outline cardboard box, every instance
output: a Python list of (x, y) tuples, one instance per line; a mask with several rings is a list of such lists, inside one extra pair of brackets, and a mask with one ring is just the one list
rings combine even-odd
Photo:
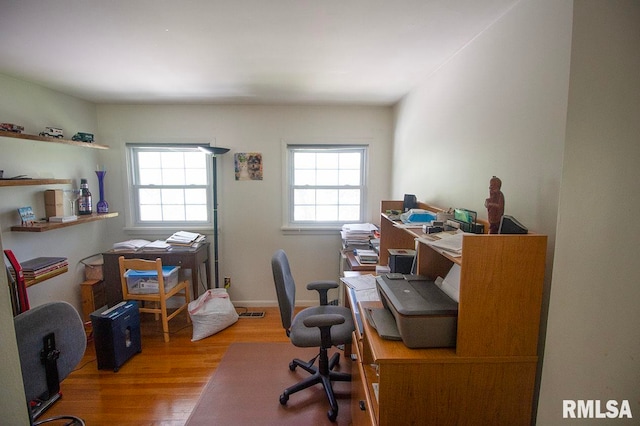
[(62, 190), (44, 190), (45, 206), (45, 214), (47, 218), (54, 216), (64, 216), (64, 195)]

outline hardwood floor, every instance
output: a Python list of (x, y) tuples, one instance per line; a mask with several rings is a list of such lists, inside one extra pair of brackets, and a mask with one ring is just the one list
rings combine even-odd
[(65, 414), (72, 414), (83, 418), (88, 426), (107, 425), (184, 425), (199, 398), (201, 392), (220, 362), (229, 345), (235, 342), (289, 342), (280, 322), (280, 315), (277, 308), (251, 308), (250, 311), (265, 311), (265, 318), (240, 318), (238, 322), (217, 334), (196, 342), (191, 342), (192, 329), (183, 314), (170, 322), (171, 339), (169, 343), (164, 343), (160, 321), (154, 321), (152, 315), (141, 314), (142, 353), (136, 355), (126, 362), (116, 374), (110, 370), (98, 370), (93, 340), (88, 341), (85, 356), (74, 372), (61, 383), (62, 398), (43, 414), (42, 418)]

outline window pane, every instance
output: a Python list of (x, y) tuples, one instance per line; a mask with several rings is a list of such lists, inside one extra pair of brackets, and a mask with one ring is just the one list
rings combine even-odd
[(185, 203), (191, 205), (206, 205), (207, 200), (206, 196), (207, 190), (203, 188), (201, 189), (185, 189), (184, 191)]
[(320, 170), (320, 168), (317, 172), (317, 185), (327, 186), (331, 186), (339, 184), (339, 170), (335, 169), (331, 170)]
[(360, 217), (360, 211), (359, 206), (340, 206), (339, 211), (339, 221), (351, 222), (352, 221), (358, 221)]
[(361, 153), (340, 153), (340, 169), (348, 169), (359, 170), (361, 163)]
[(162, 189), (162, 203), (165, 205), (169, 204), (178, 205), (183, 205), (185, 201), (184, 198), (184, 190), (180, 189)]
[(311, 169), (315, 170), (316, 166), (315, 164), (316, 160), (316, 154), (314, 153), (300, 152), (296, 152), (294, 155), (295, 169)]
[(343, 185), (358, 186), (360, 185), (360, 170), (340, 170), (339, 175), (339, 185)]
[(160, 204), (161, 200), (160, 189), (149, 189), (143, 188), (138, 191), (140, 204)]
[(162, 208), (163, 220), (168, 221), (185, 221), (185, 207), (182, 205), (170, 205), (164, 204)]
[(343, 189), (339, 191), (339, 202), (342, 206), (348, 204), (358, 206), (360, 202), (361, 191), (357, 189)]
[(181, 152), (162, 152), (161, 155), (161, 164), (160, 164), (163, 169), (169, 169), (171, 168), (176, 169), (176, 168), (180, 169), (184, 169), (184, 154)]
[(160, 163), (160, 152), (138, 152), (138, 166), (140, 169), (147, 168), (157, 168)]
[(294, 205), (314, 205), (316, 201), (316, 191), (313, 189), (296, 189), (294, 192)]
[(338, 210), (337, 206), (318, 206), (316, 210), (317, 212), (317, 216), (316, 220), (321, 221), (338, 221)]
[(317, 153), (317, 163), (316, 167), (319, 169), (337, 169), (339, 166), (339, 153)]
[(140, 215), (140, 220), (145, 221), (162, 221), (162, 211), (160, 205), (142, 205), (139, 207)]
[(338, 202), (338, 190), (318, 190), (317, 193), (317, 201), (316, 201), (318, 205), (336, 205)]
[(297, 221), (315, 221), (315, 206), (295, 206), (294, 211), (294, 219)]
[(185, 169), (185, 185), (207, 185), (207, 174), (206, 167), (202, 169)]
[(185, 177), (183, 169), (170, 169), (164, 168), (162, 171), (162, 185), (185, 185)]
[(186, 220), (191, 221), (208, 221), (208, 214), (206, 205), (186, 205)]
[(162, 185), (162, 180), (161, 169), (154, 168), (152, 169), (139, 169), (139, 177), (141, 185)]

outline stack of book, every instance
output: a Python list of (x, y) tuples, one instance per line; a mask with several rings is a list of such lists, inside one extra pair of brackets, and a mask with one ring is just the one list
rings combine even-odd
[(356, 249), (355, 252), (356, 258), (360, 264), (376, 264), (378, 261), (378, 254), (376, 251), (369, 249)]
[[(64, 271), (68, 268), (68, 262), (66, 257), (39, 257), (32, 259), (20, 263), (22, 268), (25, 281), (29, 281), (42, 280), (60, 273)], [(15, 280), (15, 271), (11, 267), (11, 273), (14, 280)]]
[(206, 236), (198, 233), (189, 232), (185, 231), (179, 231), (167, 238), (166, 243), (174, 247), (184, 247), (193, 248), (197, 247), (205, 240)]

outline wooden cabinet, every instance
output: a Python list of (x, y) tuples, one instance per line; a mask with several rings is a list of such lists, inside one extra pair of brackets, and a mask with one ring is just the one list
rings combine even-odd
[[(533, 234), (521, 235), (464, 235), (462, 257), (454, 258), (418, 241), (418, 273), (432, 279), (445, 276), (455, 263), (461, 267), (456, 348), (409, 349), (402, 342), (383, 340), (363, 317), (363, 330), (356, 330), (352, 347), (357, 366), (352, 385), (352, 416), (355, 424), (389, 425), (406, 424), (460, 425), (529, 425), (531, 421), (537, 364), (537, 351), (546, 251), (546, 236)], [(383, 214), (381, 220), (381, 258), (385, 248), (414, 248), (417, 234), (406, 229), (397, 227)], [(383, 212), (388, 208), (402, 208), (400, 202), (383, 202)], [(364, 302), (359, 305), (360, 311), (368, 307), (380, 307), (379, 302)], [(350, 299), (352, 309), (357, 309), (356, 302)]]

